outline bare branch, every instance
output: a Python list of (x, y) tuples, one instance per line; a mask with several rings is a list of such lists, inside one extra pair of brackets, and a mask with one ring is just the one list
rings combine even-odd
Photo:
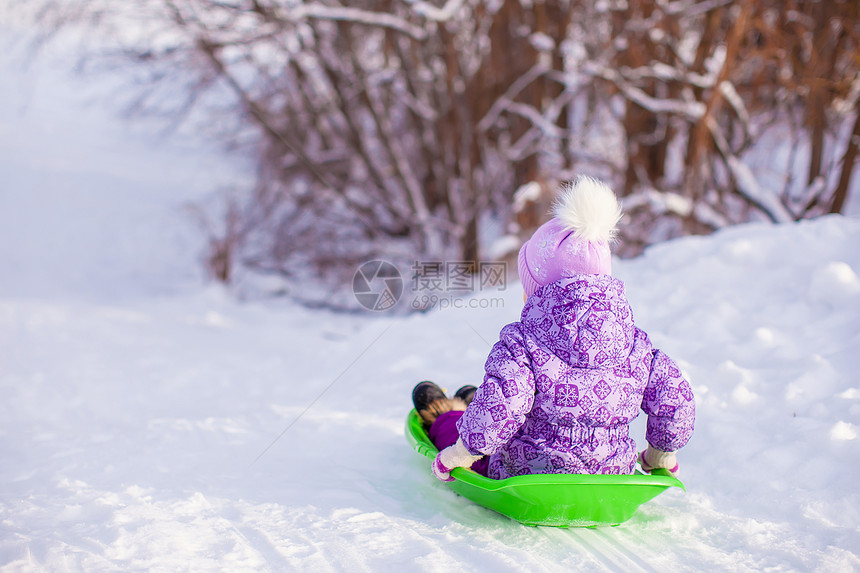
[(288, 10), (285, 15), (285, 19), (293, 21), (308, 19), (329, 20), (333, 21), (350, 22), (367, 26), (387, 28), (407, 35), (418, 41), (426, 40), (427, 34), (425, 29), (414, 25), (403, 19), (390, 14), (346, 7), (334, 7), (313, 3), (304, 3)]

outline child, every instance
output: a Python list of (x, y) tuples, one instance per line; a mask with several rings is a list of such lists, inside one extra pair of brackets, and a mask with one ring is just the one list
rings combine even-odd
[(643, 469), (665, 468), (677, 474), (678, 466), (674, 452), (685, 445), (693, 433), (695, 406), (691, 389), (674, 360), (652, 346), (646, 333), (635, 326), (622, 282), (612, 277), (610, 247), (621, 212), (614, 194), (603, 182), (580, 176), (567, 187), (554, 209), (554, 218), (540, 227), (519, 251), (518, 267), (526, 302), (519, 321), (504, 327), (485, 364), (485, 379), (468, 404), (449, 400), (435, 384), (425, 382), (416, 386), (412, 401), (430, 425), (431, 438), (441, 451), (432, 465), (436, 477), (451, 482), (450, 471), (456, 467), (468, 467), (483, 458), (488, 477), (499, 479), (517, 475), (547, 473), (631, 474), (637, 459), (634, 440), (630, 438), (628, 425), (642, 409), (648, 416), (646, 438), (650, 446), (638, 456)]

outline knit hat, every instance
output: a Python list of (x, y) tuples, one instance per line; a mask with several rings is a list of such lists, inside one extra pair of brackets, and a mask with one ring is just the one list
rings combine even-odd
[(526, 294), (530, 296), (540, 288), (564, 278), (579, 274), (611, 274), (611, 255), (609, 245), (617, 233), (616, 226), (622, 215), (621, 209), (613, 192), (605, 183), (586, 176), (579, 176), (564, 188), (553, 209), (554, 218), (538, 228), (530, 239), (519, 249), (518, 268), (521, 281)]

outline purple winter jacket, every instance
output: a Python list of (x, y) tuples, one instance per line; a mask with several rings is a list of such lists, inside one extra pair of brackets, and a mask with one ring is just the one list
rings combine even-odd
[(501, 479), (516, 475), (543, 473), (583, 473), (632, 474), (637, 453), (634, 440), (630, 438), (628, 424), (638, 416), (640, 408), (648, 415), (646, 439), (655, 448), (672, 452), (686, 445), (693, 431), (695, 410), (693, 392), (674, 361), (662, 352), (653, 348), (645, 332), (635, 327), (622, 282), (608, 275), (577, 275), (540, 288), (527, 300), (519, 321), (504, 327), (485, 364), (485, 378), (456, 427), (465, 446), (474, 455), (489, 455), (489, 478)]

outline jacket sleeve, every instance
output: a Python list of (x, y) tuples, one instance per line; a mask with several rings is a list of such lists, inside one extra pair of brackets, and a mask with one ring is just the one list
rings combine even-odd
[(681, 373), (675, 361), (660, 350), (651, 350), (652, 359), (648, 381), (643, 396), (642, 409), (647, 415), (646, 441), (653, 447), (666, 452), (673, 452), (686, 445), (693, 433), (695, 416), (695, 401), (690, 385)]
[(491, 455), (506, 445), (524, 423), (526, 415), (534, 404), (535, 382), (530, 360), (519, 325), (515, 323), (504, 327), (500, 334), (500, 339), (493, 347), (486, 362), (484, 380), (477, 390), (472, 401), (456, 425), (465, 447), (474, 455)]

